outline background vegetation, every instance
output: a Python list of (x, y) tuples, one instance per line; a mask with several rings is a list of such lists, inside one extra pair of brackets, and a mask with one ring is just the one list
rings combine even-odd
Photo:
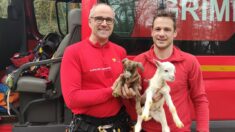
[(34, 5), (36, 20), (39, 32), (42, 34), (46, 34), (50, 32), (55, 32), (59, 33), (58, 24), (58, 21), (60, 28), (63, 34), (67, 34), (67, 15), (69, 11), (70, 10), (74, 8), (79, 8), (80, 6), (76, 3), (70, 3), (60, 2), (57, 4), (58, 10), (58, 15), (59, 21), (57, 19), (56, 8), (55, 1), (49, 0), (34, 0)]
[[(57, 17), (56, 12), (56, 8), (55, 1), (53, 0), (33, 0), (34, 10), (35, 15), (36, 19), (37, 26), (39, 31), (42, 35), (44, 35), (50, 32), (55, 32), (59, 33)], [(57, 6), (58, 6), (58, 11), (59, 25), (63, 34), (66, 34), (67, 32), (67, 15), (69, 11), (70, 10), (74, 8), (80, 8), (80, 5), (76, 3), (71, 3), (59, 2)], [(0, 18), (8, 19), (7, 18), (8, 14), (7, 13), (7, 8), (9, 4), (9, 0), (0, 0)]]
[(7, 18), (7, 10), (8, 4), (8, 0), (0, 0), (0, 18)]

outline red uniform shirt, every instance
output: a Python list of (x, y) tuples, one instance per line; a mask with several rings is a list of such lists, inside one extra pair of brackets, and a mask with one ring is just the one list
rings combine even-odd
[[(176, 66), (176, 71), (175, 75), (176, 78), (174, 82), (168, 83), (171, 89), (170, 94), (172, 97), (173, 102), (176, 107), (179, 116), (181, 120), (184, 124), (184, 128), (180, 129), (176, 128), (176, 126), (173, 121), (172, 117), (165, 103), (164, 107), (168, 124), (172, 132), (183, 132), (190, 131), (191, 122), (192, 118), (192, 112), (190, 111), (192, 107), (192, 102), (195, 109), (196, 118), (197, 124), (197, 129), (205, 132), (209, 131), (209, 126), (208, 121), (209, 117), (208, 100), (206, 94), (202, 76), (200, 68), (200, 65), (195, 57), (178, 49), (178, 48), (174, 47), (173, 53), (168, 59), (162, 60), (157, 59), (158, 58), (154, 55), (153, 46), (150, 50), (137, 56), (134, 60), (137, 61), (142, 62), (144, 67), (144, 71), (140, 73), (142, 78), (143, 91), (141, 92), (145, 91), (148, 86), (148, 82), (151, 78), (155, 72), (157, 68), (152, 59), (156, 59), (162, 62), (167, 61), (171, 62)], [(156, 132), (161, 131), (161, 127), (160, 123), (159, 123), (152, 119), (152, 120), (143, 123), (143, 128), (148, 132)], [(132, 118), (136, 118), (134, 114), (132, 114), (136, 112), (131, 112)]]
[(111, 42), (107, 42), (104, 46), (100, 46), (100, 44), (93, 44), (87, 39), (67, 47), (62, 60), (61, 69), (61, 79), (62, 91), (65, 102), (68, 108), (70, 108), (74, 114), (84, 114), (96, 117), (108, 117), (117, 114), (121, 107), (121, 103), (117, 99), (112, 96), (112, 91), (111, 87), (113, 83), (123, 70), (122, 63), (122, 59), (126, 57), (126, 51), (121, 47)]

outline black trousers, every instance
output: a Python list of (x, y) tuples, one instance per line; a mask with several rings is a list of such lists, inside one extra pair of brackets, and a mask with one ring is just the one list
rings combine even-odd
[(126, 113), (125, 108), (126, 107), (122, 107), (118, 113), (117, 115), (111, 117), (103, 118), (98, 118), (86, 115), (75, 115), (73, 121), (72, 129), (69, 129), (73, 132), (99, 132), (98, 127), (100, 126), (107, 125), (111, 125), (113, 126), (104, 130), (108, 132), (114, 132), (112, 131), (116, 130), (116, 132), (130, 132), (131, 128), (131, 121), (129, 115)]

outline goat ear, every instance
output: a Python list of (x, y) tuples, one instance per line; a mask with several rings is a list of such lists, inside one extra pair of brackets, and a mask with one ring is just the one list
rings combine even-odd
[(155, 60), (153, 60), (157, 67), (160, 67), (161, 63), (161, 62), (154, 59)]
[(128, 58), (124, 58), (122, 61), (123, 65), (125, 62), (126, 61), (128, 60)]
[(144, 68), (141, 62), (137, 62), (138, 67), (143, 71), (144, 71)]
[(156, 61), (157, 68), (158, 67), (162, 66), (161, 65), (161, 62), (160, 61)]

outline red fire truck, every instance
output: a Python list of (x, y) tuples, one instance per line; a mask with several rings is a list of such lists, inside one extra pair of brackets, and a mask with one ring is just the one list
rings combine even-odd
[[(79, 26), (77, 34), (81, 37), (77, 37), (76, 42), (89, 36), (90, 32), (88, 24), (88, 19), (89, 11), (94, 4), (98, 2), (103, 2), (111, 5), (115, 12), (115, 24), (114, 31), (110, 38), (110, 40), (124, 47), (130, 58), (149, 49), (153, 42), (150, 35), (150, 31), (153, 17), (153, 12), (158, 8), (168, 8), (177, 12), (177, 26), (178, 35), (174, 42), (179, 48), (196, 56), (200, 62), (209, 101), (210, 119), (210, 131), (215, 132), (230, 132), (235, 131), (235, 106), (233, 101), (235, 100), (235, 4), (235, 0), (82, 0), (0, 0), (0, 78), (2, 79), (16, 69), (24, 73), (26, 68), (33, 65), (39, 66), (57, 63), (59, 65), (61, 59), (51, 59), (47, 56), (39, 61), (31, 60), (26, 61), (34, 61), (12, 69), (13, 61), (15, 53), (31, 53), (30, 50), (37, 53), (42, 56), (42, 52), (37, 52), (47, 41), (59, 45), (67, 43), (68, 39), (73, 35), (70, 28), (74, 18), (68, 14), (73, 10), (79, 10), (77, 16), (79, 19), (74, 22)], [(61, 93), (59, 79), (51, 80), (50, 86), (44, 86), (45, 79), (25, 76), (21, 73), (17, 73), (17, 78), (13, 78), (13, 85), (10, 92), (20, 93), (17, 101), (8, 105), (10, 109), (11, 115), (8, 115), (6, 111), (0, 112), (0, 131), (29, 132), (37, 132), (41, 131), (56, 132), (64, 131), (72, 116), (71, 112), (65, 106)], [(27, 81), (34, 82), (34, 84), (26, 85)], [(192, 131), (195, 131), (195, 124), (192, 124)], [(54, 75), (58, 77), (60, 73)]]

